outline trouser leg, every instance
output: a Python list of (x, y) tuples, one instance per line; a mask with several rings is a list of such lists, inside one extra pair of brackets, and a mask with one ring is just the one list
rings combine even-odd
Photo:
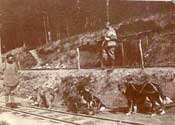
[(15, 101), (15, 97), (13, 92), (11, 92), (9, 97), (10, 99), (10, 107), (13, 108), (17, 108), (17, 105)]
[(10, 101), (11, 103), (15, 103), (15, 99), (14, 94), (10, 94)]
[(114, 47), (112, 47), (108, 49), (108, 56), (110, 60), (111, 64), (111, 66), (114, 66), (116, 62), (115, 61), (116, 57), (115, 59), (116, 53), (116, 48)]
[(9, 95), (5, 95), (5, 103), (6, 105), (9, 101)]
[(10, 91), (8, 87), (4, 86), (4, 95), (5, 103), (6, 105), (9, 101), (9, 97)]

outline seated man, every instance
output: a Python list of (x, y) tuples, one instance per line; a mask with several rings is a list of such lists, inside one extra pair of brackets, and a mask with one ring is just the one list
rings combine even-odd
[(117, 39), (117, 35), (115, 30), (111, 25), (110, 27), (109, 21), (106, 25), (106, 30), (104, 36), (104, 42), (102, 43), (103, 53), (103, 57), (104, 59), (109, 61), (111, 66), (114, 66), (115, 64), (116, 59), (116, 55)]

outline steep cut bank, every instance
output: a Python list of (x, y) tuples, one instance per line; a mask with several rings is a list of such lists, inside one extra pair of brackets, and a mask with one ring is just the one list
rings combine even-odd
[[(58, 102), (62, 102), (63, 100), (63, 92), (65, 85), (69, 85), (66, 87), (70, 88), (71, 85), (76, 85), (82, 78), (86, 78), (90, 77), (90, 81), (87, 81), (87, 86), (89, 87), (93, 94), (100, 98), (104, 104), (105, 104), (109, 107), (121, 107), (125, 105), (127, 101), (126, 101), (124, 96), (120, 93), (117, 86), (118, 84), (123, 82), (123, 78), (128, 75), (132, 75), (135, 80), (136, 84), (138, 82), (142, 83), (143, 82), (140, 78), (146, 73), (149, 75), (150, 79), (154, 81), (155, 83), (160, 85), (163, 90), (163, 93), (167, 96), (174, 100), (175, 100), (175, 91), (174, 93), (175, 85), (175, 69), (173, 68), (151, 68), (145, 69), (144, 73), (141, 69), (122, 69), (118, 68), (120, 69), (110, 70), (96, 70), (92, 69), (88, 70), (54, 70), (26, 71), (21, 71), (20, 80), (20, 87), (18, 91), (17, 90), (17, 95), (21, 97), (29, 97), (29, 95), (33, 92), (36, 87), (42, 86), (42, 88), (49, 88), (54, 89), (55, 87), (59, 90), (57, 94), (58, 96), (56, 102), (55, 100), (55, 105), (58, 105)], [(66, 84), (61, 80), (65, 79), (69, 80), (70, 84)]]

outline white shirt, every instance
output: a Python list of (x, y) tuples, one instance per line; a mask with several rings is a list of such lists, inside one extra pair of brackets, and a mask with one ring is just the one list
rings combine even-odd
[(4, 84), (7, 86), (13, 86), (17, 85), (18, 80), (17, 73), (17, 67), (15, 63), (10, 64), (6, 62), (5, 63), (7, 64), (5, 64), (4, 79)]
[(109, 27), (109, 28), (105, 33), (105, 40), (109, 41), (109, 40), (113, 39), (117, 39), (117, 35), (115, 29), (113, 27)]

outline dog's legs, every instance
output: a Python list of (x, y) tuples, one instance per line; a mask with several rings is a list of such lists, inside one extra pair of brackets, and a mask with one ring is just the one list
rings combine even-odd
[(135, 103), (133, 107), (133, 112), (134, 114), (137, 113), (137, 105)]
[(90, 109), (90, 103), (87, 103), (88, 109)]
[(126, 114), (127, 116), (132, 114), (133, 108), (133, 100), (131, 100), (128, 102), (129, 108), (129, 112)]
[[(159, 94), (152, 95), (153, 97), (151, 99), (152, 107), (154, 115), (155, 114), (159, 112), (159, 114), (164, 115), (162, 114), (166, 114), (165, 113), (164, 107), (165, 109), (163, 102), (163, 100)], [(156, 104), (157, 104), (157, 105), (156, 106)]]
[(95, 99), (93, 99), (94, 107), (97, 109), (99, 109), (99, 105)]
[(164, 101), (159, 94), (158, 102), (160, 105), (160, 115), (161, 115), (165, 114), (165, 110)]
[(132, 113), (135, 113), (133, 114), (137, 113), (137, 104), (135, 99), (134, 98), (133, 103)]
[(53, 107), (54, 95), (49, 93), (45, 93), (46, 103), (48, 104), (46, 104), (48, 108), (52, 109), (51, 108)]
[(150, 115), (155, 116), (156, 114), (156, 104), (155, 100), (151, 97), (150, 96), (148, 97), (152, 105), (152, 114)]
[(165, 114), (165, 110), (163, 109), (161, 109), (160, 115), (161, 115)]
[(49, 100), (50, 101), (46, 103), (49, 103), (47, 104), (49, 109), (51, 109), (53, 106), (51, 101)]
[(152, 104), (152, 114), (150, 115), (155, 116), (156, 114), (156, 107), (154, 106), (156, 106), (155, 102), (151, 102)]
[(91, 109), (93, 106), (93, 100), (89, 102), (89, 105)]

